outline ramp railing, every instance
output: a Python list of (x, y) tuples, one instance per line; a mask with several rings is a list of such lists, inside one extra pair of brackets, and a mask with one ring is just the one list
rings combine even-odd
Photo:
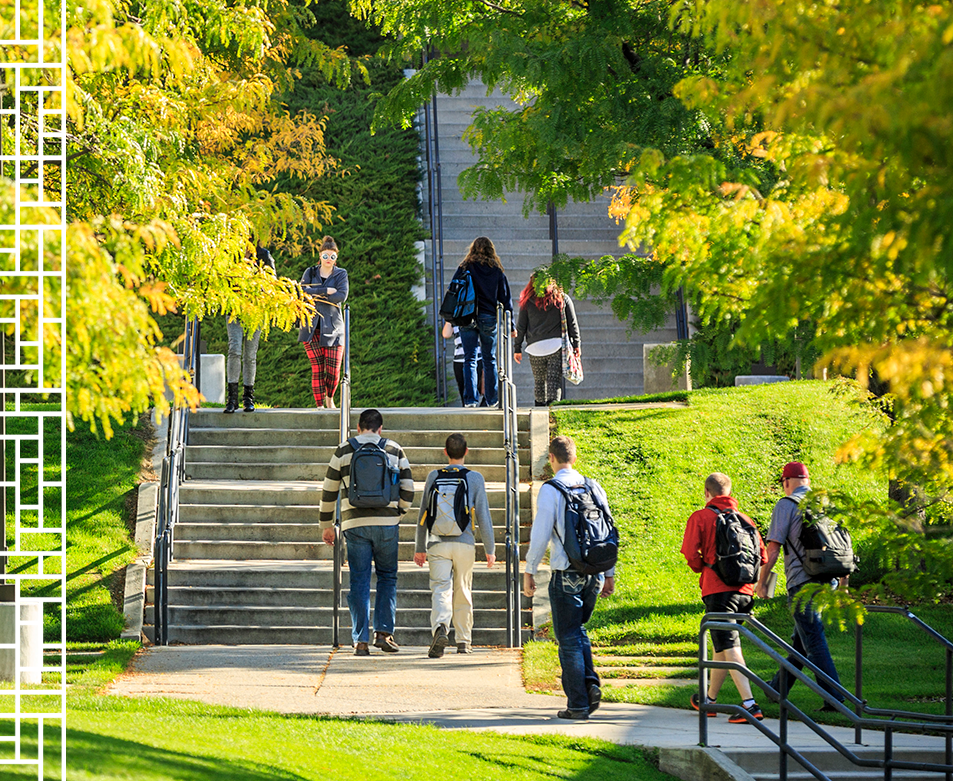
[(518, 418), (516, 388), (513, 378), (514, 366), (512, 337), (513, 325), (512, 313), (498, 304), (497, 319), (497, 360), (500, 404), (503, 414), (506, 486), (505, 491), (505, 557), (507, 642), (510, 647), (521, 647), (521, 639), (519, 551), (520, 535), (519, 510), (519, 479)]
[[(927, 733), (943, 736), (948, 747), (953, 736), (953, 720), (948, 716), (869, 708), (866, 702), (826, 674), (760, 622), (749, 615), (726, 613), (707, 613), (702, 620), (699, 635), (699, 744), (708, 746), (708, 713), (713, 712), (744, 715), (746, 721), (779, 747), (779, 778), (784, 781), (788, 778), (788, 758), (792, 758), (819, 781), (832, 781), (829, 777), (789, 741), (788, 728), (791, 717), (796, 718), (856, 767), (882, 770), (885, 781), (891, 781), (893, 770), (910, 770), (943, 774), (948, 781), (953, 777), (953, 766), (948, 753), (944, 763), (896, 759), (893, 755), (893, 739), (896, 732)], [(855, 738), (859, 728), (884, 732), (884, 752), (881, 760), (860, 756), (841, 742), (827, 729), (744, 665), (708, 659), (707, 633), (712, 629), (739, 632), (750, 646), (756, 647), (775, 662), (781, 672), (780, 688), (787, 691), (785, 676), (791, 676), (822, 697), (825, 703), (849, 719), (855, 728)], [(722, 669), (739, 672), (765, 691), (780, 706), (779, 727), (776, 734), (767, 724), (752, 717), (740, 704), (709, 704), (703, 695), (707, 690), (707, 678), (709, 669)], [(889, 720), (865, 717), (864, 712), (887, 716)], [(818, 683), (808, 677), (807, 672), (813, 673)], [(743, 626), (731, 620), (744, 620)]]

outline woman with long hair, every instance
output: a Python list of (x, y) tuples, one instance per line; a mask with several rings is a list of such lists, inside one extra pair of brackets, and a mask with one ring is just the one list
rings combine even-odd
[(320, 263), (306, 269), (300, 283), (303, 290), (312, 296), (316, 309), (316, 314), (309, 323), (299, 329), (299, 342), (303, 343), (311, 364), (313, 396), (318, 407), (335, 408), (333, 397), (338, 385), (344, 346), (344, 323), (341, 306), (348, 296), (348, 275), (346, 270), (337, 265), (338, 249), (333, 237), (325, 236), (319, 251)]
[(577, 356), (581, 354), (580, 335), (572, 301), (556, 283), (543, 272), (535, 271), (520, 296), (514, 348), (514, 360), (520, 364), (522, 357), (522, 346), (524, 338), (534, 378), (534, 394), (536, 406), (548, 406), (562, 397), (562, 321), (564, 312), (569, 340)]
[(474, 323), (460, 327), (459, 332), (464, 350), (464, 407), (478, 407), (480, 403), (477, 372), (477, 345), (481, 348), (483, 360), (485, 401), (489, 407), (497, 406), (499, 401), (496, 356), (498, 335), (497, 330), (497, 305), (501, 303), (505, 310), (512, 312), (513, 306), (508, 282), (492, 241), (486, 237), (478, 237), (472, 242), (453, 279), (461, 277), (469, 270), (476, 294), (477, 312)]

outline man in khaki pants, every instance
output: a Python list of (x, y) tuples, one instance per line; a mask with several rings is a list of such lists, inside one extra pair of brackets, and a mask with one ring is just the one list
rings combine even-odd
[(452, 621), (458, 653), (471, 653), (473, 614), (471, 586), (475, 554), (474, 522), (479, 524), (489, 569), (495, 562), (495, 543), (483, 475), (463, 467), (467, 449), (466, 440), (462, 434), (454, 433), (447, 437), (445, 451), (449, 466), (430, 472), (424, 488), (417, 528), (414, 561), (419, 567), (429, 562), (432, 601), (431, 622), (433, 637), (428, 655), (431, 659), (441, 657), (449, 641), (449, 629)]

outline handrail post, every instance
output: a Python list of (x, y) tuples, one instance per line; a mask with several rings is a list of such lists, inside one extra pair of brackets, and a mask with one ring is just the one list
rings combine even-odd
[(884, 744), (884, 777), (885, 781), (891, 781), (892, 777), (893, 740), (893, 730), (892, 725), (888, 723), (885, 729)]
[(707, 628), (703, 623), (699, 636), (699, 657), (698, 674), (699, 698), (699, 745), (707, 748), (708, 740), (708, 715), (704, 708), (707, 703), (707, 650)]
[[(946, 715), (953, 718), (953, 649), (947, 647), (946, 654)], [(953, 733), (947, 732), (945, 739), (945, 764), (949, 766), (953, 765)], [(947, 781), (953, 781), (953, 772), (947, 771), (945, 775)]]
[[(863, 687), (862, 678), (863, 650), (863, 625), (860, 623), (855, 623), (855, 693), (858, 699), (862, 700), (863, 696), (862, 691)], [(861, 744), (862, 740), (862, 733), (863, 729), (859, 721), (855, 725), (855, 744)], [(860, 704), (855, 704), (855, 711), (860, 718), (863, 714), (863, 706)]]
[[(334, 531), (332, 587), (333, 600), (332, 613), (332, 645), (336, 648), (340, 647), (340, 608), (342, 589), (344, 544), (341, 526), (341, 504), (339, 495), (335, 513)], [(341, 401), (339, 421), (339, 442), (344, 442), (349, 438), (351, 407), (350, 345), (350, 306), (344, 306), (342, 310), (344, 325), (344, 347), (342, 359), (341, 392)]]

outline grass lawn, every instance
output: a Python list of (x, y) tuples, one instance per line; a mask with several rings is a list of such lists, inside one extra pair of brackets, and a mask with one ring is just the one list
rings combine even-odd
[[(577, 442), (580, 471), (599, 480), (606, 489), (623, 539), (614, 598), (601, 601), (589, 625), (590, 635), (600, 654), (658, 657), (697, 657), (697, 632), (703, 611), (697, 575), (689, 570), (679, 551), (687, 517), (703, 505), (703, 481), (714, 470), (730, 475), (741, 507), (766, 533), (773, 505), (782, 494), (777, 479), (785, 462), (796, 459), (808, 464), (814, 487), (848, 492), (859, 499), (885, 501), (887, 483), (882, 477), (833, 460), (838, 445), (872, 421), (830, 393), (830, 383), (794, 382), (734, 389), (695, 391), (688, 408), (621, 411), (552, 410), (559, 433), (571, 435)], [(870, 615), (864, 631), (865, 659), (864, 695), (875, 706), (940, 713), (944, 682), (944, 652), (895, 616)], [(687, 708), (691, 688), (664, 685), (606, 688), (605, 699)], [(530, 688), (558, 688), (558, 664), (552, 644), (535, 642), (526, 648), (525, 677)], [(852, 687), (854, 679), (854, 632), (828, 628), (828, 637), (842, 681)], [(772, 600), (756, 602), (754, 615), (781, 636), (788, 637), (794, 627), (783, 595)], [(932, 605), (913, 611), (947, 637), (953, 636), (953, 607)], [(745, 655), (751, 669), (769, 680), (775, 669), (768, 658), (752, 649)], [(872, 542), (857, 528), (854, 543), (862, 560)], [(818, 707), (821, 700), (803, 687), (800, 696), (807, 708)], [(719, 700), (731, 702), (738, 696), (729, 680)], [(777, 712), (762, 696), (760, 703), (768, 715)], [(903, 658), (903, 675), (897, 675), (897, 658)], [(785, 594), (782, 571), (777, 594)]]
[[(644, 750), (594, 740), (559, 737), (522, 738), (485, 733), (440, 730), (434, 727), (303, 716), (289, 716), (168, 699), (130, 699), (98, 695), (96, 690), (123, 670), (139, 644), (116, 640), (97, 657), (68, 657), (67, 778), (96, 780), (257, 781), (280, 779), (299, 781), (338, 779), (430, 781), (442, 777), (465, 779), (599, 779), (603, 781), (665, 781), (671, 777), (657, 770)], [(59, 778), (58, 735), (44, 739), (46, 778)], [(24, 723), (23, 757), (36, 756), (36, 723)], [(6, 766), (0, 772), (0, 779), (36, 778), (35, 768)]]

